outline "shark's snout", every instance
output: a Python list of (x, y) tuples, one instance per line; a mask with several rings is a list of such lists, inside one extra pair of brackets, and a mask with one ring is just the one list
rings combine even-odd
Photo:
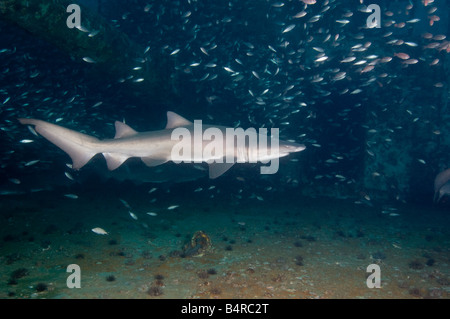
[(299, 152), (305, 150), (306, 146), (303, 144), (299, 144), (291, 142), (283, 142), (280, 146), (280, 152), (283, 153), (288, 153)]

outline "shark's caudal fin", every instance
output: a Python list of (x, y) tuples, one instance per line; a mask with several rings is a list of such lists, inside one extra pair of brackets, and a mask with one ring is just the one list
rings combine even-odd
[(19, 118), (19, 123), (26, 125), (34, 125), (35, 131), (60, 148), (71, 157), (73, 164), (73, 169), (79, 169), (85, 165), (92, 157), (98, 153), (96, 150), (95, 144), (99, 141), (97, 138), (71, 130), (66, 128), (43, 121), (35, 119)]

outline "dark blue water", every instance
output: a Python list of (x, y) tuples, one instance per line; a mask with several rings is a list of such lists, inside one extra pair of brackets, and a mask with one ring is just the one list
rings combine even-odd
[[(32, 208), (62, 205), (60, 201), (64, 194), (93, 194), (97, 191), (121, 206), (117, 199), (127, 193), (144, 194), (154, 187), (158, 188), (156, 199), (168, 205), (191, 200), (195, 189), (202, 194), (211, 186), (213, 194), (205, 195), (211, 205), (209, 210), (233, 203), (238, 209), (254, 201), (267, 203), (267, 212), (261, 207), (262, 214), (269, 214), (280, 202), (302, 204), (300, 198), (342, 200), (366, 207), (383, 218), (389, 215), (388, 207), (405, 223), (425, 214), (442, 217), (448, 212), (448, 199), (445, 195), (440, 203), (433, 203), (435, 176), (450, 166), (449, 113), (449, 9), (445, 2), (425, 4), (421, 1), (373, 1), (381, 10), (381, 28), (366, 28), (366, 19), (370, 15), (358, 1), (319, 1), (309, 6), (300, 1), (131, 1), (80, 1), (82, 26), (98, 19), (126, 37), (129, 45), (138, 48), (123, 66), (87, 62), (63, 43), (57, 45), (32, 29), (0, 15), (0, 118), (1, 122), (0, 181), (6, 222), (15, 209), (23, 212), (29, 195)], [(84, 168), (76, 172), (65, 165), (71, 161), (66, 154), (44, 139), (35, 136), (16, 121), (18, 117), (37, 118), (100, 138), (113, 138), (115, 120), (124, 121), (139, 132), (165, 128), (167, 111), (173, 111), (188, 119), (232, 127), (279, 128), (281, 139), (305, 144), (306, 150), (281, 159), (279, 171), (273, 175), (259, 175), (259, 164), (238, 164), (214, 181), (208, 180), (207, 165), (177, 165), (169, 163), (149, 169), (137, 159), (131, 159), (115, 172), (109, 172), (102, 156), (98, 155)], [(440, 227), (439, 256), (442, 270), (448, 266), (448, 219)], [(114, 55), (123, 56), (127, 50), (122, 44), (114, 46)], [(107, 43), (109, 39), (100, 33), (92, 37)], [(413, 207), (422, 213), (409, 215), (406, 207)], [(39, 204), (34, 196), (41, 192), (45, 199)], [(152, 70), (140, 81), (138, 72)], [(156, 82), (150, 85), (150, 74), (155, 74)], [(5, 240), (0, 249), (8, 249), (9, 241)], [(91, 20), (82, 20), (88, 10)], [(53, 193), (58, 200), (49, 205)], [(86, 34), (96, 31), (93, 26)], [(5, 236), (11, 233), (4, 227)], [(81, 206), (89, 207), (89, 200)]]

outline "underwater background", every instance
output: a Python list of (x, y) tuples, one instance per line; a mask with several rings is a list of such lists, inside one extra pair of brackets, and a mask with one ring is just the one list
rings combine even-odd
[[(0, 298), (449, 298), (450, 284), (449, 177), (436, 186), (435, 177), (450, 167), (449, 52), (450, 8), (447, 0), (349, 1), (313, 0), (143, 1), (139, 0), (75, 1), (0, 0)], [(18, 122), (17, 118), (37, 118), (103, 139), (115, 137), (114, 121), (124, 121), (137, 131), (161, 130), (166, 124), (168, 110), (189, 119), (231, 127), (280, 128), (280, 138), (306, 145), (306, 150), (281, 158), (277, 174), (260, 175), (260, 164), (237, 164), (217, 179), (208, 179), (207, 164), (168, 163), (154, 167), (146, 167), (138, 158), (130, 159), (115, 171), (108, 171), (103, 155), (98, 155), (80, 170), (73, 170), (68, 155)], [(375, 264), (381, 268), (381, 288), (367, 287), (368, 266)], [(68, 288), (68, 265), (77, 264), (81, 271), (81, 288)], [(81, 26), (67, 27), (70, 3), (81, 7)], [(380, 19), (371, 19), (379, 7)]]

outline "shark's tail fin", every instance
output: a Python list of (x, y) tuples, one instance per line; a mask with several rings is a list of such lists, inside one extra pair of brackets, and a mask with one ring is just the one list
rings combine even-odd
[(35, 131), (57, 146), (65, 152), (71, 157), (73, 164), (73, 169), (79, 169), (85, 165), (92, 157), (98, 153), (96, 145), (99, 141), (97, 138), (71, 130), (66, 128), (43, 121), (35, 119), (19, 118), (19, 123), (26, 125), (31, 125), (35, 126)]

